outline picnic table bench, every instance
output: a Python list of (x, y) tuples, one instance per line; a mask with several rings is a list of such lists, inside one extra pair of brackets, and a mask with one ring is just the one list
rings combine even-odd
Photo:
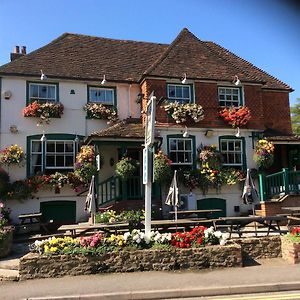
[(291, 225), (292, 220), (293, 221), (297, 221), (295, 222), (300, 223), (300, 207), (296, 206), (294, 207), (283, 207), (280, 209), (287, 210), (289, 213), (289, 215), (287, 215), (288, 223), (287, 222), (288, 229)]
[[(231, 234), (236, 233), (241, 237), (243, 233), (255, 233), (255, 236), (257, 236), (257, 233), (265, 233), (269, 235), (271, 230), (278, 232), (282, 235), (283, 231), (280, 227), (280, 223), (284, 221), (288, 221), (286, 216), (269, 216), (265, 217), (257, 216), (246, 216), (244, 217), (224, 217), (218, 218), (221, 220), (225, 222), (228, 226), (229, 234), (229, 239), (233, 235)], [(254, 228), (256, 229), (253, 231), (247, 231), (243, 232), (242, 229), (246, 226), (254, 221), (255, 225)], [(256, 223), (260, 224), (267, 228), (267, 231), (259, 231), (258, 232)]]
[(126, 222), (118, 223), (98, 223), (94, 224), (86, 223), (76, 224), (64, 225), (60, 226), (57, 230), (59, 232), (63, 232), (65, 233), (70, 232), (71, 236), (74, 237), (85, 234), (90, 232), (99, 231), (104, 231), (108, 232), (113, 231), (116, 233), (121, 230), (123, 229), (123, 230), (129, 227), (129, 223), (127, 222)]
[(197, 210), (183, 210), (171, 211), (168, 213), (172, 214), (177, 215), (175, 214), (182, 216), (183, 218), (187, 218), (192, 215), (197, 215), (200, 219), (202, 215), (203, 216), (208, 219), (211, 214), (215, 212), (222, 212), (222, 210), (220, 209), (201, 209)]
[(20, 219), (20, 225), (21, 227), (30, 226), (36, 224), (40, 225), (43, 229), (45, 232), (49, 232), (48, 228), (45, 226), (48, 224), (41, 222), (42, 213), (38, 212), (39, 213), (33, 213), (21, 214), (17, 217)]

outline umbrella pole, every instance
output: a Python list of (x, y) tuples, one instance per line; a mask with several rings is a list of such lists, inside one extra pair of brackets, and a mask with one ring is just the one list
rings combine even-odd
[(175, 212), (175, 220), (177, 223), (177, 206), (175, 204), (174, 208)]
[[(253, 216), (255, 216), (255, 205), (256, 204), (252, 203), (252, 208)], [(255, 235), (257, 238), (257, 224), (255, 220), (254, 224), (255, 228)]]

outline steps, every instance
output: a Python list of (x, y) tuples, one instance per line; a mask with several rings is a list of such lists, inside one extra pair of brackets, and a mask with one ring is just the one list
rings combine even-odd
[(0, 281), (18, 281), (19, 279), (19, 264), (20, 258), (29, 252), (28, 243), (14, 243), (13, 246), (11, 254), (9, 256), (0, 259)]

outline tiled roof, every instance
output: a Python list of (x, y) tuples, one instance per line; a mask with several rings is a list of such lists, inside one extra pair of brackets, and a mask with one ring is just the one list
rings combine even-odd
[(298, 142), (300, 145), (300, 136), (296, 135), (291, 135), (289, 136), (274, 136), (268, 137), (268, 140), (274, 142)]
[(130, 118), (125, 120), (124, 120), (117, 123), (107, 128), (101, 130), (97, 132), (91, 133), (88, 138), (87, 142), (91, 139), (99, 138), (103, 138), (134, 139), (144, 139), (144, 136), (145, 128), (143, 127), (140, 119), (136, 119)]
[(0, 67), (0, 74), (17, 75), (26, 75), (39, 77), (41, 68), (48, 78), (61, 78), (80, 79), (101, 81), (105, 73), (107, 81), (128, 81), (137, 82), (143, 73), (161, 54), (168, 46), (163, 44), (111, 39), (75, 34), (66, 33), (45, 46), (7, 64)]
[(48, 77), (101, 81), (105, 73), (107, 81), (121, 81), (138, 82), (145, 76), (156, 76), (170, 78), (180, 78), (185, 72), (188, 79), (227, 80), (232, 81), (236, 74), (242, 82), (251, 82), (262, 83), (264, 88), (291, 90), (289, 86), (275, 78), (224, 48), (212, 42), (202, 41), (184, 28), (170, 45), (162, 44), (102, 38), (83, 35), (66, 33), (45, 46), (7, 64), (0, 67), (0, 75), (17, 75), (40, 76), (41, 68)]

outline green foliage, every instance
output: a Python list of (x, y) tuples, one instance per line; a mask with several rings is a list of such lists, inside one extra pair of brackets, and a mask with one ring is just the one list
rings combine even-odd
[(154, 157), (154, 167), (153, 165), (154, 171), (154, 181), (160, 183), (169, 184), (172, 178), (173, 170), (172, 172), (171, 163), (172, 163), (170, 159), (161, 151), (159, 151)]
[(138, 166), (138, 162), (135, 160), (128, 157), (123, 157), (116, 165), (116, 173), (119, 178), (123, 181), (125, 181), (130, 178), (129, 177), (133, 176), (134, 172), (136, 171)]
[(300, 98), (297, 98), (297, 103), (293, 106), (291, 108), (291, 117), (293, 133), (297, 135), (300, 135)]

